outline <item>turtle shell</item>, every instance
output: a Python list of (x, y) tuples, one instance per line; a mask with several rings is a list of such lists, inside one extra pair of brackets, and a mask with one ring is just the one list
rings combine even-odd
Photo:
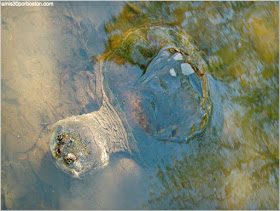
[(118, 43), (116, 47), (106, 55), (103, 69), (104, 81), (104, 89), (111, 102), (119, 112), (129, 131), (135, 131), (140, 130), (153, 137), (159, 140), (175, 142), (186, 142), (204, 133), (209, 124), (216, 132), (221, 131), (223, 119), (222, 106), (218, 88), (214, 80), (207, 72), (207, 66), (200, 53), (190, 41), (191, 39), (186, 33), (179, 29), (170, 27), (150, 25), (128, 31)]

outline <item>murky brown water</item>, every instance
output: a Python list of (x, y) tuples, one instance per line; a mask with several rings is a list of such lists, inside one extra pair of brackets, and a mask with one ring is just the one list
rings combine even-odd
[[(2, 7), (1, 104), (1, 197), (2, 209), (188, 209), (279, 209), (279, 204), (279, 11), (279, 2), (144, 2), (140, 3), (106, 2), (54, 2), (54, 7)], [(95, 93), (94, 73), (92, 57), (108, 52), (118, 45), (118, 40), (125, 35), (127, 31), (147, 23), (166, 24), (172, 27), (179, 27), (190, 35), (194, 44), (202, 51), (202, 55), (209, 67), (207, 73), (212, 75), (215, 79), (221, 95), (224, 119), (220, 137), (210, 135), (187, 144), (159, 142), (136, 128), (133, 132), (141, 154), (143, 163), (137, 161), (141, 173), (136, 176), (127, 176), (122, 169), (129, 162), (120, 155), (113, 156), (106, 168), (81, 180), (74, 179), (57, 169), (50, 160), (47, 143), (51, 126), (60, 119), (98, 110), (100, 106)]]

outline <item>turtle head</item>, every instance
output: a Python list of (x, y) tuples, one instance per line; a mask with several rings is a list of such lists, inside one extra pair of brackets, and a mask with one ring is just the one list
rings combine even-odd
[(63, 120), (58, 121), (52, 128), (52, 132), (51, 137), (49, 142), (49, 146), (50, 152), (56, 166), (63, 171), (69, 175), (75, 178), (80, 178), (88, 172), (93, 169), (99, 169), (107, 165), (109, 157), (105, 149), (104, 142), (97, 141), (96, 133), (81, 120), (82, 116), (78, 116), (74, 117), (70, 117)]

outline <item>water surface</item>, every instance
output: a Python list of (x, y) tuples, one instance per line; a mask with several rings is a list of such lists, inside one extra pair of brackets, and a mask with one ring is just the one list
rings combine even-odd
[[(54, 7), (2, 7), (2, 26), (1, 123), (1, 195), (2, 209), (279, 209), (279, 34), (279, 2), (273, 2), (119, 2), (54, 2)], [(90, 112), (100, 109), (95, 95), (94, 70), (91, 57), (107, 53), (118, 45), (117, 41), (125, 35), (127, 31), (148, 23), (167, 25), (180, 28), (190, 35), (195, 46), (200, 49), (203, 57), (209, 67), (207, 73), (213, 76), (221, 94), (223, 115), (223, 127), (218, 136), (209, 136), (184, 144), (157, 141), (152, 136), (136, 129), (132, 131), (139, 146), (143, 163), (137, 161), (142, 174), (135, 177), (128, 177), (116, 173), (119, 169), (120, 155), (113, 156), (108, 167), (81, 180), (74, 179), (56, 169), (49, 159), (47, 141), (49, 129), (55, 122), (66, 117)]]

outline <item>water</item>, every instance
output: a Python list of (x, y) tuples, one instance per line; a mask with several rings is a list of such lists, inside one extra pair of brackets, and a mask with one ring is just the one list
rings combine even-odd
[[(54, 2), (54, 7), (2, 7), (2, 29), (1, 120), (1, 197), (2, 209), (197, 209), (279, 209), (279, 31), (279, 2), (144, 2), (140, 3), (108, 2)], [(208, 133), (185, 144), (158, 141), (153, 137), (164, 134), (147, 129), (155, 127), (153, 120), (149, 126), (144, 116), (133, 118), (126, 114), (142, 158), (138, 159), (120, 153), (112, 156), (107, 167), (81, 180), (72, 178), (55, 167), (49, 156), (47, 143), (51, 126), (60, 119), (94, 111), (101, 107), (95, 88), (96, 83), (91, 58), (106, 53), (118, 46), (118, 41), (127, 31), (147, 23), (164, 24), (180, 28), (192, 37), (191, 41), (200, 50), (204, 59), (208, 66), (207, 74), (211, 75), (220, 91), (222, 106), (218, 109), (223, 111), (223, 126), (216, 134)], [(123, 108), (137, 98), (131, 90), (129, 81), (138, 77), (143, 73), (132, 72), (142, 69), (130, 64), (118, 67), (120, 72), (131, 66), (131, 74), (123, 74), (123, 78), (113, 73), (105, 83), (121, 81), (114, 91), (120, 90), (122, 96), (130, 96), (123, 101)], [(136, 100), (131, 106), (138, 113), (146, 114), (152, 111), (153, 107)], [(155, 101), (154, 106), (170, 110), (160, 101)], [(216, 126), (222, 119), (213, 117), (211, 126)], [(167, 121), (164, 111), (160, 117)], [(165, 86), (172, 91), (173, 86)], [(169, 132), (176, 137), (176, 132)], [(131, 92), (122, 92), (126, 89)], [(171, 123), (163, 126), (169, 127)]]

